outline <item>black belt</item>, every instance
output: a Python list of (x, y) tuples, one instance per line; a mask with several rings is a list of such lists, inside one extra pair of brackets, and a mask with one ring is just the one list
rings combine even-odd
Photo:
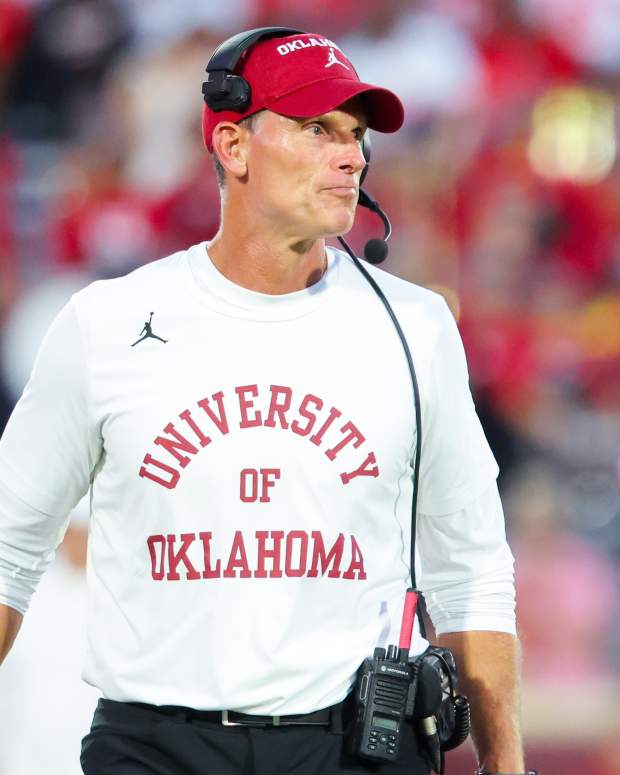
[(224, 726), (274, 727), (285, 726), (329, 726), (340, 725), (342, 703), (306, 714), (296, 714), (280, 716), (260, 715), (252, 715), (230, 710), (199, 710), (178, 706), (159, 706), (136, 702), (129, 702), (128, 705), (149, 710), (159, 714), (185, 721), (206, 721), (220, 724)]

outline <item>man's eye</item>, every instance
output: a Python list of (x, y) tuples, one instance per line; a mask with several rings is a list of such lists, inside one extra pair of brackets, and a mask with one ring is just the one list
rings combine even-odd
[(310, 124), (312, 125), (308, 125), (308, 128), (313, 135), (317, 136), (322, 135), (324, 131), (322, 126), (318, 124)]

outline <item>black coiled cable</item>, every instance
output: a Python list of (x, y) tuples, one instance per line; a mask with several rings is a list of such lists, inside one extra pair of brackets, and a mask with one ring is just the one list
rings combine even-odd
[(470, 712), (470, 706), (466, 697), (462, 695), (458, 695), (452, 699), (452, 703), (454, 714), (454, 728), (450, 738), (441, 744), (442, 751), (448, 751), (462, 744), (467, 738), (470, 732), (471, 721)]

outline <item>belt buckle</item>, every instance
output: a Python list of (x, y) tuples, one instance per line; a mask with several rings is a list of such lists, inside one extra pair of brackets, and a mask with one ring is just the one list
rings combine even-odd
[(221, 722), (223, 726), (270, 726), (279, 727), (281, 724), (281, 716), (271, 716), (271, 723), (267, 722), (260, 723), (255, 725), (250, 722), (239, 721), (235, 722), (229, 720), (229, 710), (221, 710)]
[(223, 726), (231, 727), (234, 726), (240, 726), (243, 724), (240, 722), (235, 722), (229, 721), (229, 710), (221, 710), (221, 722)]

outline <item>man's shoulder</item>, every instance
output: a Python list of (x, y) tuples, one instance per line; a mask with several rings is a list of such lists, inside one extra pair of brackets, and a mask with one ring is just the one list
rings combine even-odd
[[(439, 320), (444, 320), (448, 307), (445, 297), (440, 293), (400, 277), (367, 262), (362, 262), (363, 267), (377, 284), (395, 310), (405, 313), (409, 312)], [(370, 285), (358, 268), (353, 265), (353, 261), (344, 252), (340, 251), (341, 257), (347, 268), (347, 273), (349, 281), (357, 285), (365, 283), (370, 289)]]
[(420, 305), (431, 310), (437, 311), (445, 306), (444, 297), (438, 292), (391, 273), (377, 266), (367, 265), (367, 269), (373, 278), (384, 290), (389, 292), (394, 301), (404, 303)]

